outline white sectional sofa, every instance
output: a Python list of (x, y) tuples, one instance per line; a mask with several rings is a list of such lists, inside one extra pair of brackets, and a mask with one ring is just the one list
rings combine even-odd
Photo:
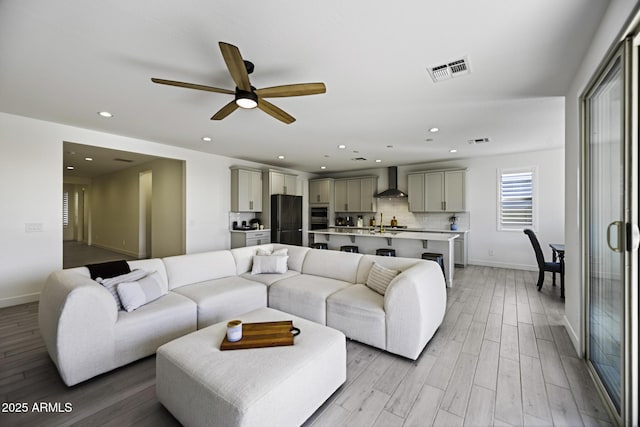
[[(90, 278), (86, 266), (54, 272), (48, 277), (41, 295), (39, 307), (39, 325), (46, 347), (64, 382), (70, 386), (152, 354), (162, 345), (178, 337), (213, 324), (267, 306), (340, 330), (349, 338), (415, 360), (441, 324), (446, 309), (446, 292), (444, 279), (440, 267), (434, 262), (417, 259), (374, 256), (277, 244), (257, 246), (129, 262), (131, 268), (157, 272), (156, 276), (166, 294), (132, 312), (119, 311), (110, 291)], [(287, 271), (282, 274), (252, 274), (252, 260), (259, 249), (270, 251), (283, 248), (288, 250)], [(400, 272), (390, 283), (384, 295), (375, 292), (365, 285), (374, 262)]]

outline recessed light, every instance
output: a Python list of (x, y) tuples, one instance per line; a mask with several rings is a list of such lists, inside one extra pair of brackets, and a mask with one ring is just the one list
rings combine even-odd
[(326, 170), (326, 166), (321, 166), (320, 169), (324, 170), (325, 168)]
[(93, 158), (89, 157), (85, 157), (85, 160), (88, 161), (93, 161)]
[(451, 153), (457, 153), (457, 149), (452, 149), (448, 151)]
[(439, 130), (439, 128), (435, 127), (433, 127), (429, 129), (429, 132), (434, 133), (438, 132)]
[(342, 144), (341, 144), (337, 146), (339, 149), (345, 149), (346, 147), (346, 145)]
[(76, 168), (73, 166), (67, 166), (66, 169), (69, 170), (73, 170)]
[(212, 138), (207, 136), (203, 137), (201, 139), (206, 142), (211, 142), (212, 140)]
[(101, 117), (108, 118), (112, 118), (113, 116), (112, 114), (106, 111), (101, 111), (96, 114), (100, 115)]
[(380, 163), (383, 161), (380, 159), (376, 159), (375, 161), (376, 163)]
[(279, 155), (277, 158), (281, 160), (286, 158), (285, 157), (284, 155)]

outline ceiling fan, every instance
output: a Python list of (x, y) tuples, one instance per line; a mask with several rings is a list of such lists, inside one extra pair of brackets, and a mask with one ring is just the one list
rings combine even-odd
[(222, 120), (238, 108), (251, 109), (256, 107), (275, 118), (287, 124), (293, 123), (296, 119), (276, 106), (265, 100), (265, 98), (300, 96), (326, 93), (325, 83), (309, 83), (282, 85), (258, 89), (251, 85), (249, 78), (254, 69), (254, 64), (243, 59), (238, 48), (233, 45), (223, 42), (219, 42), (219, 46), (228, 69), (236, 85), (235, 91), (202, 85), (155, 78), (150, 79), (155, 83), (188, 88), (212, 92), (234, 95), (234, 100), (224, 106), (212, 116), (210, 120)]

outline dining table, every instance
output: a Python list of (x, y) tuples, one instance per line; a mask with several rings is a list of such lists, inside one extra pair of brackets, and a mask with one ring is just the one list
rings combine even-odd
[[(559, 262), (560, 266), (561, 295), (561, 299), (565, 297), (564, 292), (564, 282), (565, 260), (565, 245), (560, 243), (550, 243), (549, 245), (552, 250), (552, 256), (553, 262)], [(553, 286), (556, 286), (556, 278), (554, 272), (553, 277)]]

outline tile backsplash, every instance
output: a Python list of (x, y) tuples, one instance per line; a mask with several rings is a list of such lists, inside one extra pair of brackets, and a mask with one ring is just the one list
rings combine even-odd
[[(449, 229), (450, 225), (449, 218), (454, 215), (458, 218), (457, 222), (459, 230), (466, 230), (470, 229), (470, 216), (469, 212), (446, 213), (416, 213), (408, 211), (408, 203), (406, 199), (379, 199), (377, 202), (377, 211), (375, 215), (376, 224), (380, 224), (380, 215), (382, 212), (383, 218), (383, 223), (388, 226), (394, 215), (398, 221), (398, 225), (413, 228)], [(358, 215), (363, 216), (364, 223), (368, 224), (370, 217), (374, 214), (370, 213), (350, 214), (357, 218)]]

